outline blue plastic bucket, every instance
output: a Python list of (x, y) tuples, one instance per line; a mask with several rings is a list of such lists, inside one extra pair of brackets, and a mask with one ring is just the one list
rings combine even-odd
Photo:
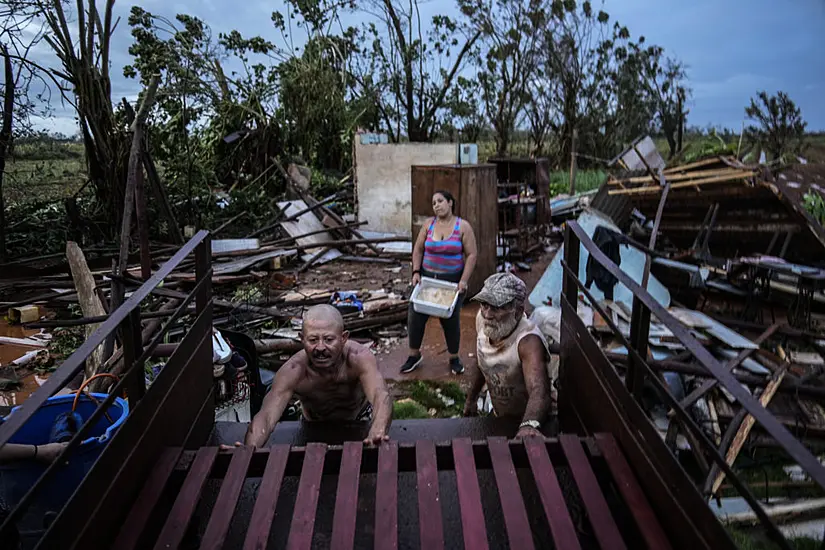
[[(88, 437), (69, 456), (68, 464), (62, 465), (38, 492), (24, 520), (17, 525), (22, 529), (43, 529), (42, 516), (49, 511), (58, 512), (68, 500), (102, 452), (106, 444), (125, 421), (129, 413), (128, 401), (117, 397), (107, 410), (111, 422), (103, 414), (88, 433)], [(55, 420), (59, 414), (70, 411), (76, 395), (62, 395), (49, 398), (15, 434), (8, 443), (40, 445), (49, 443), (50, 433)], [(43, 473), (49, 464), (27, 460), (0, 464), (0, 497), (10, 509), (15, 506)], [(85, 422), (97, 408), (97, 404), (90, 400), (86, 394), (81, 394), (76, 411)], [(94, 398), (101, 403), (108, 395), (94, 393)], [(11, 417), (19, 407), (15, 407), (7, 418)]]

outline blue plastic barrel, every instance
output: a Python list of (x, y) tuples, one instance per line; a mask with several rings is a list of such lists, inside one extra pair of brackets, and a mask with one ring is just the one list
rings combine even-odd
[[(58, 512), (82, 481), (117, 430), (125, 421), (129, 413), (128, 401), (117, 397), (107, 410), (110, 420), (103, 414), (88, 433), (88, 437), (69, 455), (68, 463), (61, 466), (38, 492), (25, 518), (18, 526), (23, 530), (27, 529), (40, 530), (43, 526), (43, 517), (48, 511)], [(49, 443), (50, 432), (58, 415), (71, 410), (75, 395), (62, 395), (49, 398), (15, 434), (8, 443), (40, 445)], [(32, 460), (27, 460), (0, 464), (0, 498), (12, 509), (43, 473), (49, 465)], [(98, 406), (84, 393), (79, 400), (76, 411), (86, 422)], [(94, 398), (101, 403), (108, 395), (94, 393)], [(11, 418), (20, 407), (15, 407), (6, 419)]]

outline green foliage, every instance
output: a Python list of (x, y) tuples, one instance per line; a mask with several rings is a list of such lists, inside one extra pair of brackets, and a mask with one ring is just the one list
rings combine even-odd
[(825, 226), (825, 201), (821, 194), (810, 191), (804, 195), (803, 202), (804, 207), (821, 225)]
[(465, 395), (457, 385), (453, 383), (442, 384), (430, 381), (415, 381), (408, 383), (396, 385), (397, 390), (409, 395), (410, 398), (429, 412), (435, 409), (435, 416), (439, 418), (447, 418), (459, 416), (463, 413)]
[(736, 155), (737, 143), (726, 143), (722, 137), (713, 132), (710, 135), (702, 137), (685, 145), (679, 157), (683, 163), (689, 163), (709, 157), (723, 155)]
[(475, 57), (477, 76), (484, 108), (494, 130), (497, 156), (507, 155), (511, 137), (531, 96), (530, 85), (540, 69), (542, 30), (548, 26), (550, 16), (542, 4), (531, 0), (458, 0), (461, 10), (467, 17), (469, 27), (481, 30), (481, 53)]
[(446, 382), (441, 385), (441, 389), (443, 394), (449, 398), (454, 400), (458, 403), (463, 404), (466, 399), (466, 395), (458, 384), (454, 382)]
[(785, 92), (780, 92), (774, 96), (768, 96), (767, 92), (761, 90), (755, 99), (751, 99), (750, 104), (745, 110), (746, 116), (757, 124), (749, 126), (746, 130), (746, 135), (750, 143), (765, 149), (770, 161), (778, 160), (787, 155), (796, 155), (801, 153), (804, 147), (804, 137), (807, 124), (802, 118), (801, 111)]
[(394, 402), (393, 407), (393, 419), (397, 420), (410, 419), (425, 419), (429, 418), (427, 409), (417, 402), (410, 400), (400, 402)]
[(82, 345), (85, 340), (85, 331), (83, 327), (73, 327), (71, 328), (58, 329), (53, 332), (52, 339), (49, 345), (49, 353), (62, 360), (68, 357)]

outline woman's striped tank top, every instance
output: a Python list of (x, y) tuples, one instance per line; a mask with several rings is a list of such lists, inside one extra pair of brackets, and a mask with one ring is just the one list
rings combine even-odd
[(428, 229), (424, 249), (424, 255), (422, 268), (427, 271), (434, 273), (457, 273), (463, 271), (464, 265), (463, 245), (461, 240), (460, 225), (460, 218), (456, 217), (455, 226), (453, 232), (448, 239), (440, 240), (434, 240), (433, 236), (435, 221), (434, 218)]

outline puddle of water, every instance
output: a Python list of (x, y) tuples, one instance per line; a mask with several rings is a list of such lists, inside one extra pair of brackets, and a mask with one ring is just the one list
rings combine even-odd
[[(21, 357), (26, 353), (34, 349), (39, 349), (34, 347), (11, 344), (0, 344), (0, 365), (7, 365), (13, 361)], [(15, 338), (26, 338), (39, 333), (40, 331), (36, 329), (25, 329), (20, 325), (12, 325), (4, 318), (0, 318), (0, 336)], [(39, 308), (41, 317), (47, 312), (43, 307)]]
[(22, 386), (19, 390), (13, 391), (8, 391), (0, 392), (0, 406), (11, 407), (16, 406), (21, 404), (42, 385), (48, 380), (48, 374), (41, 375), (35, 374), (31, 374), (21, 379)]
[[(19, 390), (0, 392), (0, 406), (10, 407), (19, 405), (44, 383), (48, 379), (48, 375), (30, 374), (21, 379), (22, 386)], [(0, 344), (0, 365), (5, 366), (24, 355), (28, 352), (42, 348), (10, 344)], [(20, 325), (10, 325), (5, 318), (0, 318), (0, 336), (16, 338), (25, 338), (40, 333), (38, 329), (25, 329)], [(41, 307), (40, 312), (41, 316), (45, 314), (45, 309)]]

